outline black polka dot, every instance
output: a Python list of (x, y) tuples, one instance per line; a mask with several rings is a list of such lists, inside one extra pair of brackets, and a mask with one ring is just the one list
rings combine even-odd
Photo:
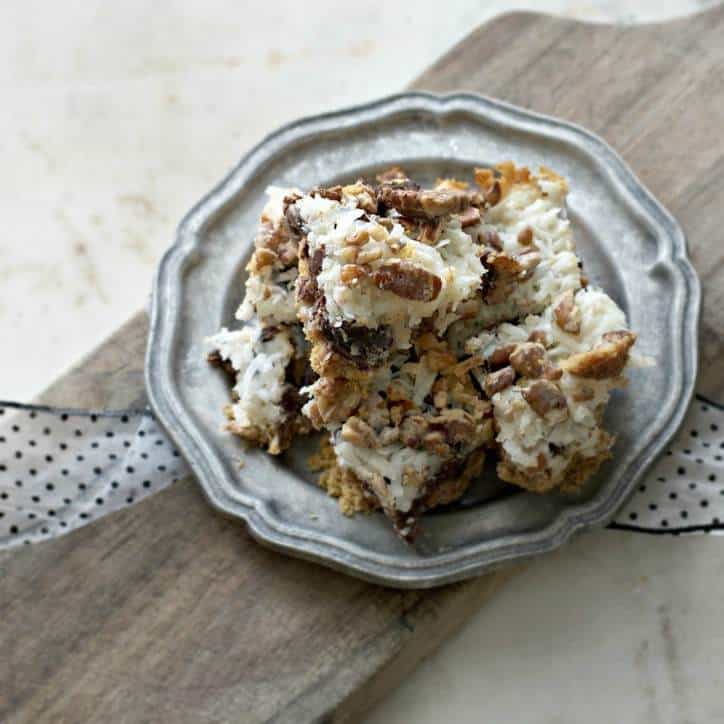
[(698, 431), (696, 430), (692, 430), (690, 433), (691, 436), (695, 438), (698, 437)]
[(693, 490), (696, 489), (697, 485), (696, 483), (692, 482), (690, 483), (689, 484), (689, 489)]
[(13, 425), (11, 428), (13, 432), (17, 432), (16, 433), (20, 431), (20, 429), (18, 425)]
[(0, 499), (7, 499), (8, 497), (8, 493), (3, 491), (4, 492), (0, 493)]
[(149, 480), (145, 480), (142, 484), (144, 488), (149, 488), (151, 487), (151, 483)]
[(0, 443), (4, 443), (6, 442), (6, 438), (4, 436), (0, 436)]
[(30, 440), (29, 439), (28, 444), (31, 447), (35, 447), (36, 445), (36, 441), (34, 440)]
[(4, 464), (0, 464), (0, 472), (4, 472), (7, 471), (7, 466)]
[(703, 464), (703, 459), (699, 458), (697, 458), (695, 462), (698, 464)]
[(0, 511), (0, 518), (3, 518), (5, 514), (3, 511)]
[(667, 480), (663, 477), (658, 477), (657, 480), (658, 482), (665, 483), (666, 481)]
[(71, 500), (70, 498), (64, 498), (63, 501), (65, 505), (70, 505), (72, 501)]
[(91, 444), (91, 448), (96, 449), (100, 446), (99, 445), (98, 442), (94, 442), (92, 443)]
[(93, 472), (95, 473), (93, 474), (100, 475), (102, 471), (103, 470), (99, 467), (94, 467)]
[(36, 515), (32, 512), (28, 514), (28, 518), (32, 520), (33, 519), (35, 519)]
[(32, 502), (37, 503), (41, 502), (40, 501), (40, 497), (36, 495), (35, 495), (31, 497)]
[(93, 413), (90, 417), (91, 422), (96, 423), (98, 419), (98, 416), (94, 414)]
[(85, 490), (87, 486), (83, 483), (79, 483), (78, 486), (79, 490)]
[(47, 512), (48, 516), (54, 517), (56, 514), (55, 510), (51, 509), (50, 508)]
[(16, 480), (15, 483), (16, 487), (23, 487), (23, 482), (20, 480)]
[(109, 438), (110, 438), (114, 437), (114, 433), (111, 431), (107, 431), (106, 433), (106, 437)]
[(179, 456), (179, 452), (175, 450), (174, 450), (172, 454), (174, 458), (175, 457), (178, 458)]
[(680, 516), (685, 519), (688, 517), (688, 513), (685, 509), (680, 512)]
[(97, 497), (95, 501), (98, 506), (103, 505), (104, 502), (102, 498), (99, 497), (98, 499)]
[(672, 491), (669, 495), (669, 497), (672, 501), (673, 500), (677, 499), (677, 493), (673, 492)]
[(710, 447), (710, 443), (705, 441), (701, 443), (705, 449)]
[(138, 436), (141, 437), (145, 437), (146, 434), (145, 431), (141, 430), (138, 431)]
[(87, 519), (89, 516), (89, 514), (84, 512), (82, 513), (81, 513), (79, 517), (82, 519)]
[(651, 511), (657, 510), (657, 504), (653, 503), (652, 503), (648, 506)]
[(49, 463), (53, 462), (53, 457), (50, 455), (46, 455), (45, 457), (45, 461)]
[(30, 468), (29, 473), (31, 476), (35, 476), (37, 474), (37, 470), (35, 469), (31, 469)]
[(67, 444), (61, 442), (59, 445), (60, 449), (63, 450), (67, 450), (68, 447)]
[(691, 450), (689, 449), (684, 449), (683, 452), (684, 454), (689, 455), (691, 454)]
[(708, 480), (711, 482), (715, 482), (716, 480), (716, 476), (715, 474), (711, 474), (708, 476)]
[(43, 434), (46, 435), (50, 435), (51, 433), (51, 429), (47, 427), (46, 426), (43, 430)]
[(661, 526), (664, 527), (668, 527), (668, 521), (665, 519), (664, 518), (661, 522)]
[(10, 527), (10, 533), (13, 534), (17, 534), (18, 532), (18, 527), (15, 525), (14, 525)]
[(714, 525), (718, 525), (720, 524), (720, 520), (718, 517), (714, 517), (712, 520), (712, 524)]
[(132, 466), (128, 466), (127, 468), (126, 466), (126, 471), (129, 475), (130, 474), (134, 473), (134, 469)]
[(159, 439), (155, 441), (155, 445), (159, 446), (163, 445), (163, 440), (161, 439)]
[(63, 476), (67, 476), (69, 473), (70, 472), (66, 469), (62, 469), (61, 472), (61, 473)]
[(65, 413), (61, 415), (61, 420), (65, 422), (66, 421), (69, 419), (69, 415)]
[(16, 451), (14, 456), (15, 456), (16, 459), (21, 459), (22, 457), (22, 452), (20, 451)]
[(111, 460), (115, 460), (117, 459), (117, 455), (113, 453), (112, 453), (108, 455), (108, 458)]
[(709, 504), (707, 500), (703, 500), (700, 502), (700, 506), (705, 508), (708, 507)]
[(158, 471), (160, 472), (164, 472), (166, 471), (166, 467), (163, 465), (159, 465), (157, 468)]
[(130, 504), (134, 502), (134, 500), (133, 496), (130, 496), (126, 498), (126, 503)]
[(66, 527), (67, 525), (68, 524), (64, 521), (60, 521), (59, 524), (62, 527)]
[(83, 434), (81, 430), (80, 429), (76, 429), (74, 432), (75, 436), (77, 437), (81, 437)]
[(29, 414), (29, 417), (32, 419), (34, 419), (37, 415), (35, 411), (31, 411)]
[(127, 448), (129, 448), (131, 445), (131, 443), (127, 440), (123, 442), (123, 446)]
[(55, 487), (53, 483), (47, 483), (46, 486), (45, 486), (48, 491), (51, 491), (55, 489)]
[(128, 423), (129, 419), (127, 415), (123, 415), (121, 418), (121, 422), (124, 423)]
[(84, 456), (82, 455), (78, 455), (77, 454), (76, 459), (78, 462), (82, 462), (84, 460)]
[(116, 489), (120, 486), (119, 485), (118, 481), (112, 481), (111, 483), (111, 487), (115, 489)]

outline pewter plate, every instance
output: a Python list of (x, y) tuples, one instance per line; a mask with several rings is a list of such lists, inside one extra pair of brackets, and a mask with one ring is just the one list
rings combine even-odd
[[(255, 539), (274, 548), (379, 583), (400, 587), (430, 587), (478, 575), (502, 563), (555, 549), (579, 531), (607, 523), (678, 427), (693, 391), (697, 361), (697, 325), (701, 291), (679, 226), (604, 141), (579, 127), (470, 93), (445, 96), (411, 93), (293, 123), (270, 135), (247, 155), (181, 222), (175, 242), (160, 263), (154, 291), (146, 371), (148, 393), (155, 413), (190, 464), (211, 503), (224, 513), (244, 520)], [(442, 176), (469, 177), (471, 167), (507, 159), (529, 166), (548, 165), (570, 181), (569, 212), (585, 267), (593, 282), (605, 288), (623, 308), (639, 338), (637, 350), (656, 359), (656, 368), (633, 372), (630, 387), (616, 394), (607, 413), (607, 427), (618, 435), (613, 457), (578, 496), (534, 495), (503, 486), (489, 469), (459, 503), (423, 517), (421, 534), (413, 547), (398, 539), (381, 513), (347, 519), (317, 485), (305, 466), (309, 442), (276, 459), (260, 451), (245, 451), (238, 439), (221, 431), (222, 412), (229, 395), (228, 381), (205, 363), (203, 340), (223, 325), (234, 326), (233, 313), (243, 294), (243, 269), (252, 249), (254, 231), (268, 185), (309, 187), (369, 175), (392, 164), (402, 164), (414, 178), (429, 181)]]

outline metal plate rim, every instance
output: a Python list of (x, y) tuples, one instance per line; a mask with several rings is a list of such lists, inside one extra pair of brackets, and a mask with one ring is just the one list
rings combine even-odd
[[(556, 549), (579, 531), (607, 523), (679, 427), (694, 391), (698, 360), (698, 324), (701, 300), (700, 282), (688, 258), (684, 233), (674, 218), (641, 183), (623, 160), (603, 139), (580, 126), (471, 92), (442, 95), (410, 91), (361, 105), (295, 121), (270, 134), (241, 159), (228, 175), (190, 210), (178, 227), (175, 240), (160, 262), (154, 283), (145, 371), (148, 399), (159, 421), (189, 463), (210, 503), (228, 516), (244, 519), (252, 536), (260, 542), (282, 552), (315, 561), (375, 583), (402, 588), (425, 588), (449, 583), (487, 572), (505, 563)], [(221, 467), (185, 409), (173, 380), (170, 350), (179, 319), (179, 285), (184, 263), (193, 256), (203, 229), (230, 203), (252, 175), (293, 141), (329, 128), (352, 128), (363, 121), (378, 120), (400, 111), (422, 111), (439, 117), (459, 110), (541, 136), (544, 132), (586, 154), (609, 173), (610, 180), (656, 231), (660, 265), (670, 271), (675, 282), (673, 311), (680, 344), (670, 347), (676, 380), (659, 416), (661, 423), (637, 458), (622, 473), (615, 488), (602, 500), (595, 496), (584, 505), (561, 511), (551, 524), (534, 533), (520, 534), (471, 546), (446, 557), (392, 563), (376, 555), (357, 550), (333, 536), (307, 535), (276, 516), (264, 502), (238, 491), (231, 495)]]

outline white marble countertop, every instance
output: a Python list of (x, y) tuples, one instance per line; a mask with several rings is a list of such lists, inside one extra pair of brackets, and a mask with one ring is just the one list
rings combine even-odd
[[(593, 20), (632, 22), (661, 19), (714, 4), (707, 0), (603, 0), (524, 3), (447, 1), (441, 14), (439, 2), (391, 3), (373, 0), (355, 6), (323, 1), (304, 4), (305, 24), (297, 21), (298, 2), (239, 3), (228, 0), (186, 0), (152, 5), (142, 0), (45, 3), (38, 0), (5, 0), (0, 7), (1, 158), (0, 201), (4, 232), (0, 237), (0, 334), (9, 357), (0, 386), (0, 398), (27, 400), (146, 302), (154, 267), (184, 212), (260, 137), (290, 119), (398, 91), (467, 32), (501, 11), (523, 6)], [(571, 722), (724, 722), (719, 663), (724, 656), (724, 630), (718, 617), (724, 586), (724, 540), (708, 537), (670, 539), (600, 531), (531, 566), (497, 594), (465, 627), (370, 715), (369, 722)]]

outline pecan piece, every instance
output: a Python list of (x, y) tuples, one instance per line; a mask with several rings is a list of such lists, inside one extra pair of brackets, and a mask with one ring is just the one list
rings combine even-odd
[(636, 335), (632, 332), (625, 330), (608, 332), (602, 337), (603, 341), (590, 351), (573, 355), (562, 363), (562, 368), (567, 372), (573, 375), (586, 378), (599, 379), (615, 378), (621, 374), (628, 360), (629, 351), (636, 339)]
[(558, 387), (554, 383), (547, 380), (538, 380), (522, 391), (523, 397), (530, 406), (539, 416), (543, 417), (548, 413), (552, 411), (567, 411), (567, 402), (565, 397)]
[(386, 263), (372, 274), (373, 281), (379, 289), (389, 291), (405, 299), (427, 302), (435, 300), (441, 291), (442, 283), (439, 277), (415, 265), (405, 261)]
[(528, 226), (521, 230), (517, 236), (517, 240), (520, 245), (529, 246), (533, 243), (533, 232), (532, 228)]
[(347, 264), (342, 267), (340, 274), (340, 281), (347, 286), (353, 286), (358, 285), (361, 280), (366, 276), (366, 269), (356, 264)]
[(486, 228), (481, 231), (478, 236), (478, 243), (482, 244), (495, 250), (502, 251), (503, 247), (502, 242), (498, 233), (495, 229)]
[(554, 308), (554, 313), (557, 325), (564, 331), (571, 334), (579, 334), (581, 327), (581, 313), (579, 308), (575, 302), (573, 290), (568, 290), (562, 295)]
[(421, 190), (413, 188), (404, 188), (397, 184), (383, 184), (378, 190), (378, 199), (384, 206), (394, 208), (406, 216), (434, 218), (462, 212), (471, 206), (485, 206), (486, 200), (484, 196), (477, 192), (444, 189), (438, 190)]
[(513, 344), (509, 344), (496, 348), (486, 360), (491, 368), (497, 368), (508, 365), (511, 353), (514, 351), (517, 345)]
[(487, 396), (490, 397), (512, 385), (515, 381), (516, 374), (514, 369), (509, 365), (497, 371), (490, 373), (485, 376), (483, 383), (484, 390)]
[(546, 351), (544, 347), (537, 343), (525, 342), (527, 343), (518, 344), (510, 355), (509, 360), (510, 364), (516, 372), (522, 376), (530, 378), (539, 378), (543, 376), (547, 366)]
[(479, 224), (481, 219), (480, 209), (472, 206), (463, 211), (460, 215), (461, 226), (463, 229)]

